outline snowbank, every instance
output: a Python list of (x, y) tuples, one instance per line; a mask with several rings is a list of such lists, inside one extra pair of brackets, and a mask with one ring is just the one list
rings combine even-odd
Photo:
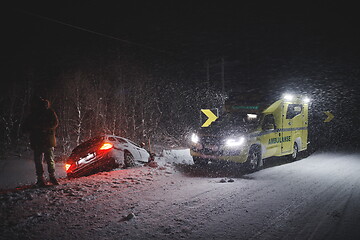
[(181, 164), (193, 164), (193, 160), (191, 155), (190, 154), (190, 149), (174, 149), (170, 150), (163, 150), (158, 158), (154, 159), (158, 162), (161, 163), (166, 162), (164, 163)]

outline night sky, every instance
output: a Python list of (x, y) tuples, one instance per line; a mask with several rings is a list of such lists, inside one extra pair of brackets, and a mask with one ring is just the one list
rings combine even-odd
[(354, 82), (346, 79), (346, 73), (352, 70), (356, 74), (360, 54), (359, 43), (360, 37), (357, 18), (356, 8), (348, 5), (323, 2), (315, 4), (297, 3), (240, 3), (235, 5), (233, 1), (127, 1), (35, 1), (23, 1), (15, 5), (4, 7), (2, 17), (2, 59), (4, 71), (8, 73), (8, 78), (19, 82), (31, 72), (43, 72), (50, 81), (62, 72), (80, 66), (82, 62), (91, 61), (95, 64), (100, 61), (111, 61), (112, 52), (124, 50), (124, 54), (134, 55), (139, 59), (147, 59), (151, 61), (162, 61), (158, 59), (171, 59), (188, 67), (189, 71), (194, 71), (194, 78), (204, 77), (204, 63), (209, 61), (212, 73), (211, 79), (215, 85), (219, 78), (221, 58), (225, 60), (225, 77), (227, 89), (255, 83), (267, 84), (303, 81), (307, 82), (320, 81), (337, 81)]

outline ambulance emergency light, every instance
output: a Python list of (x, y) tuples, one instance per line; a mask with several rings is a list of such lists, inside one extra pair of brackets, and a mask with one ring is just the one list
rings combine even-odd
[(303, 100), (304, 103), (309, 103), (310, 102), (310, 98), (306, 97), (304, 97)]
[[(294, 95), (292, 94), (287, 93), (283, 95), (283, 99), (287, 101), (291, 101), (294, 100)], [(302, 99), (303, 103), (307, 103), (306, 104), (310, 102), (310, 98), (306, 96), (305, 95)]]
[(289, 101), (293, 100), (294, 96), (291, 94), (284, 94), (283, 97), (285, 100)]

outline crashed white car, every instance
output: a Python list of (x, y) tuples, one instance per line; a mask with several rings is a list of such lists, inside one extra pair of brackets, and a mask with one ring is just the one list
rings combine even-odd
[(146, 162), (150, 161), (150, 155), (148, 151), (130, 140), (125, 138), (113, 135), (102, 135), (93, 138), (81, 144), (74, 149), (66, 162), (65, 166), (66, 172), (68, 177), (78, 177), (93, 174), (93, 173), (118, 167), (129, 167), (133, 166), (138, 162)]

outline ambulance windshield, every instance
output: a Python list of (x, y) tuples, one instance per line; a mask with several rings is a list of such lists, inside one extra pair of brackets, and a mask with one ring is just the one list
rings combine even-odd
[(231, 112), (233, 113), (227, 113), (219, 117), (220, 118), (216, 121), (214, 122), (216, 123), (220, 126), (230, 126), (228, 125), (235, 126), (255, 126), (259, 124), (260, 120), (260, 116), (257, 114), (237, 113)]

